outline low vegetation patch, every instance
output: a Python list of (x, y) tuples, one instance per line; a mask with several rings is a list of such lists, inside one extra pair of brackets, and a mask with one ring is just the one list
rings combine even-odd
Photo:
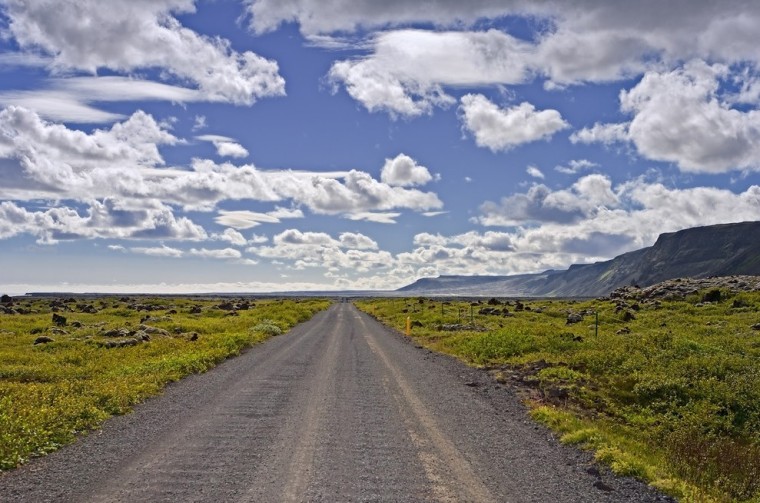
[(23, 299), (3, 302), (0, 316), (0, 470), (12, 469), (33, 456), (42, 455), (74, 440), (78, 433), (95, 428), (109, 416), (128, 412), (134, 404), (160, 392), (166, 384), (192, 373), (204, 372), (223, 360), (268, 337), (278, 335), (330, 305), (327, 300), (273, 300), (121, 297), (116, 298)]
[[(496, 379), (515, 386), (523, 393), (534, 417), (560, 433), (562, 441), (595, 450), (596, 458), (619, 474), (636, 476), (685, 501), (760, 501), (760, 293), (708, 289), (694, 292), (681, 299), (638, 299), (634, 297), (578, 301), (545, 300), (472, 302), (423, 299), (375, 299), (357, 302), (357, 306), (390, 326), (405, 331), (407, 317), (416, 322), (410, 334), (422, 346), (457, 356), (468, 363), (488, 369)], [(440, 330), (443, 325), (461, 324), (463, 330)], [(484, 327), (487, 331), (466, 329), (473, 326)]]

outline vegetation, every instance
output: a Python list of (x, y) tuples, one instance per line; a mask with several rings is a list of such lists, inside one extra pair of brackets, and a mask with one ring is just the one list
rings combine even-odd
[(636, 476), (685, 501), (760, 501), (760, 293), (739, 293), (703, 291), (681, 300), (644, 301), (633, 299), (581, 301), (538, 300), (502, 303), (445, 302), (426, 299), (391, 299), (359, 301), (356, 305), (385, 323), (404, 331), (408, 315), (412, 321), (411, 336), (421, 345), (456, 356), (471, 364), (486, 367), (497, 379), (515, 384), (523, 393), (534, 417), (560, 433), (562, 441), (594, 449), (596, 458), (620, 474)]
[(24, 300), (11, 305), (16, 314), (0, 314), (0, 469), (9, 469), (17, 466), (32, 456), (42, 455), (74, 440), (78, 433), (95, 428), (110, 415), (127, 413), (133, 405), (159, 392), (168, 383), (192, 373), (204, 372), (223, 360), (250, 346), (306, 320), (330, 304), (325, 300), (286, 300), (226, 301), (191, 298), (100, 298), (59, 300), (53, 299)]

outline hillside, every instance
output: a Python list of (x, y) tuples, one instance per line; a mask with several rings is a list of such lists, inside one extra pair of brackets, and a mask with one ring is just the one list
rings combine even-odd
[(678, 277), (697, 277), (743, 275), (760, 275), (760, 222), (745, 222), (732, 224), (698, 227), (660, 235), (653, 246), (624, 254), (607, 261), (592, 264), (572, 265), (567, 270), (510, 276), (442, 276), (438, 278), (424, 278), (399, 290), (405, 294), (426, 295), (590, 297), (604, 295), (621, 286), (636, 284), (643, 287)]

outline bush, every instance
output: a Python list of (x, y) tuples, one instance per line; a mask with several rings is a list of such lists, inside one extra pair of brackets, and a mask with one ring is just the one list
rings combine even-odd
[(268, 336), (274, 336), (282, 334), (282, 329), (270, 319), (265, 319), (250, 329), (253, 332), (261, 334)]

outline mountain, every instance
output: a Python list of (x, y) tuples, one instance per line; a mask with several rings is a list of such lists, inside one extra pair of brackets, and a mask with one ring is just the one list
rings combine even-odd
[(573, 265), (563, 271), (550, 270), (542, 273), (507, 276), (443, 276), (436, 278), (424, 278), (398, 290), (399, 293), (419, 295), (502, 296), (522, 296), (593, 297), (607, 294), (618, 287), (634, 284), (644, 287), (673, 278), (742, 275), (760, 275), (760, 222), (745, 222), (692, 228), (660, 235), (653, 246), (624, 254), (607, 261), (590, 264)]

